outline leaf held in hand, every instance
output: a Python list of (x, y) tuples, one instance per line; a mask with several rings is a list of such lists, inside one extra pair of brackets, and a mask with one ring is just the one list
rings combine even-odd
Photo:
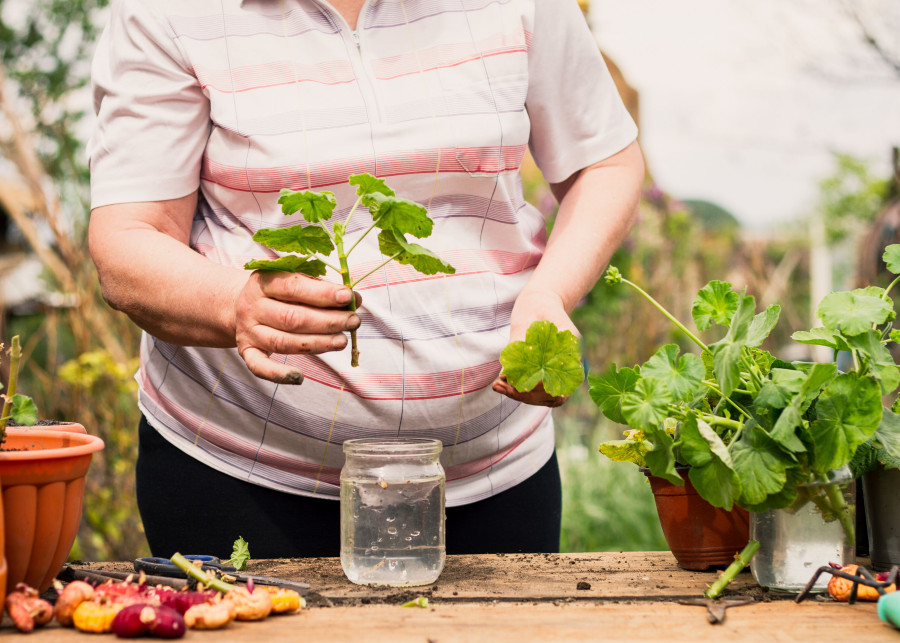
[(554, 396), (568, 396), (575, 392), (584, 380), (584, 369), (581, 361), (580, 340), (568, 330), (559, 331), (553, 322), (546, 321), (536, 321), (531, 324), (526, 332), (526, 340), (509, 343), (500, 354), (500, 361), (508, 381), (518, 392), (527, 392), (533, 390), (542, 381), (545, 392)]
[(454, 274), (455, 268), (441, 259), (429, 250), (420, 245), (407, 242), (402, 235), (392, 230), (384, 230), (378, 234), (379, 248), (383, 255), (394, 258), (400, 264), (410, 265), (422, 274), (430, 275), (439, 273)]
[(370, 207), (375, 226), (385, 231), (390, 230), (401, 234), (410, 234), (421, 239), (431, 235), (433, 228), (433, 221), (428, 217), (426, 208), (412, 201), (395, 197), (385, 197), (379, 194), (373, 197), (374, 205)]
[(245, 263), (244, 268), (249, 270), (280, 271), (304, 274), (313, 278), (323, 276), (326, 272), (326, 266), (321, 260), (297, 255), (289, 255), (278, 259), (268, 260), (255, 260)]
[(332, 192), (316, 192), (308, 190), (300, 191), (294, 191), (283, 189), (277, 202), (282, 205), (282, 212), (286, 215), (292, 215), (300, 211), (304, 219), (311, 223), (318, 223), (330, 219), (336, 206), (336, 198)]
[(334, 245), (325, 230), (320, 227), (306, 226), (293, 226), (288, 228), (260, 229), (253, 236), (253, 240), (267, 247), (280, 252), (290, 252), (308, 255), (316, 253), (321, 253), (327, 256), (334, 250)]

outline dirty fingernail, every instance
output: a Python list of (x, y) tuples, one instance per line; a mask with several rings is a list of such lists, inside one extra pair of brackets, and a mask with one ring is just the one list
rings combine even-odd
[(342, 304), (346, 304), (350, 302), (352, 298), (352, 291), (348, 289), (344, 289), (337, 291), (335, 296), (337, 303)]
[(298, 371), (293, 371), (281, 377), (278, 382), (282, 384), (299, 385), (303, 383), (304, 379), (302, 372)]
[(358, 315), (353, 314), (348, 317), (346, 325), (346, 330), (353, 330), (357, 329), (360, 325), (360, 319)]

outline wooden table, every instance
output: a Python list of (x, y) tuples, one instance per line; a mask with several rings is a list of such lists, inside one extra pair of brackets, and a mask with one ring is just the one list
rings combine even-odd
[[(845, 604), (812, 599), (796, 604), (791, 597), (759, 589), (748, 572), (740, 575), (727, 590), (728, 595), (747, 594), (757, 602), (728, 610), (724, 624), (709, 624), (704, 607), (680, 605), (678, 599), (699, 597), (715, 577), (715, 572), (689, 572), (678, 568), (670, 552), (545, 555), (489, 555), (448, 557), (444, 572), (434, 585), (409, 589), (360, 587), (346, 581), (337, 559), (251, 561), (248, 571), (308, 582), (311, 586), (308, 608), (299, 614), (273, 617), (257, 623), (234, 623), (216, 632), (188, 632), (185, 640), (219, 642), (327, 641), (446, 643), (454, 641), (525, 643), (531, 641), (805, 641), (900, 642), (900, 632), (879, 620), (874, 603)], [(29, 634), (27, 641), (35, 643), (84, 643), (89, 635), (52, 625)], [(430, 599), (428, 608), (404, 608), (399, 605), (422, 594)], [(89, 567), (110, 570), (129, 570), (127, 563), (93, 563)], [(8, 618), (0, 631), (0, 638), (24, 639), (25, 635), (15, 635)], [(111, 636), (93, 641), (118, 640)]]

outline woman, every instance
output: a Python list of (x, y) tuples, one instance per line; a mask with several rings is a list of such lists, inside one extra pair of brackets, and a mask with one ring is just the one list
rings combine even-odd
[[(644, 171), (633, 125), (618, 96), (575, 0), (224, 0), (119, 0), (101, 42), (93, 65), (97, 126), (91, 142), (92, 206), (90, 245), (105, 298), (144, 329), (139, 375), (141, 411), (138, 501), (151, 549), (158, 556), (180, 551), (224, 553), (241, 534), (259, 557), (336, 555), (338, 548), (338, 480), (344, 439), (365, 436), (440, 437), (447, 476), (447, 552), (557, 551), (561, 504), (550, 408), (565, 401), (537, 391), (521, 396), (499, 376), (498, 352), (539, 318), (576, 332), (568, 314), (594, 284), (633, 223)], [(296, 275), (248, 272), (241, 266), (266, 254), (251, 238), (256, 229), (286, 223), (276, 200), (281, 188), (334, 191), (339, 221), (356, 199), (347, 177), (363, 171), (384, 178), (399, 196), (425, 204), (436, 224), (427, 246), (456, 268), (455, 275), (422, 278), (390, 264), (358, 285), (356, 295), (338, 283)], [(528, 147), (561, 204), (549, 241), (541, 214), (523, 200), (519, 166)], [(375, 244), (361, 244), (353, 256), (355, 275), (382, 259)], [(350, 369), (346, 332), (359, 328), (360, 367)], [(357, 296), (358, 315), (346, 310), (352, 296)]]

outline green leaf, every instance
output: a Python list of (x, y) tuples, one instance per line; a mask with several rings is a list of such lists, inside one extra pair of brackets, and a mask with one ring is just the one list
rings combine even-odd
[(334, 250), (334, 246), (326, 231), (320, 227), (314, 226), (303, 226), (297, 225), (286, 228), (272, 228), (260, 229), (253, 235), (253, 239), (264, 246), (280, 252), (290, 252), (308, 255), (319, 253), (328, 256)]
[(644, 377), (637, 382), (634, 392), (627, 393), (622, 397), (621, 408), (629, 426), (643, 430), (648, 437), (661, 426), (667, 415), (668, 405), (672, 400), (670, 394), (661, 381)]
[(680, 435), (682, 456), (691, 466), (689, 477), (700, 495), (711, 504), (730, 511), (741, 490), (741, 483), (734, 469), (728, 449), (717, 433), (705, 422), (691, 415), (682, 423)]
[(713, 354), (715, 375), (723, 394), (729, 396), (735, 388), (739, 387), (741, 383), (741, 357), (747, 341), (749, 329), (754, 316), (755, 300), (752, 296), (742, 295), (739, 300), (737, 309), (732, 317), (729, 329), (725, 337), (709, 347)]
[(759, 347), (769, 335), (777, 323), (781, 312), (781, 306), (776, 304), (772, 304), (763, 312), (755, 315), (748, 331), (746, 345), (752, 347)]
[(828, 347), (837, 350), (845, 350), (849, 351), (849, 348), (841, 335), (824, 327), (817, 327), (807, 331), (798, 331), (792, 334), (791, 338), (800, 343), (811, 345), (819, 345)]
[(786, 468), (793, 465), (791, 458), (780, 449), (777, 443), (768, 436), (763, 429), (756, 424), (749, 424), (745, 426), (740, 438), (730, 449), (733, 466), (742, 484), (740, 502), (741, 506), (756, 505), (764, 502), (769, 495), (780, 493), (787, 480)]
[(691, 402), (697, 394), (705, 389), (702, 383), (705, 376), (705, 369), (699, 357), (689, 353), (679, 357), (679, 346), (672, 344), (661, 347), (642, 367), (640, 375), (660, 380), (668, 390), (674, 401)]
[(865, 359), (873, 376), (877, 379), (881, 387), (882, 395), (888, 395), (894, 392), (900, 384), (900, 372), (890, 352), (881, 340), (881, 334), (872, 328), (865, 333), (847, 338), (848, 343), (860, 353)]
[(249, 544), (240, 536), (233, 544), (233, 549), (231, 557), (224, 563), (227, 565), (233, 565), (237, 571), (243, 570), (246, 566), (246, 561), (250, 559)]
[(707, 330), (714, 322), (724, 326), (728, 326), (738, 306), (740, 295), (732, 290), (732, 285), (726, 282), (715, 280), (710, 282), (699, 291), (693, 303), (691, 313), (695, 323), (700, 330)]
[(379, 179), (368, 173), (364, 173), (356, 175), (349, 176), (348, 183), (353, 186), (357, 186), (357, 194), (361, 199), (362, 203), (367, 207), (372, 207), (378, 203), (370, 197), (374, 194), (379, 194), (385, 196), (395, 196), (395, 192), (388, 186), (383, 179)]
[(652, 475), (663, 478), (676, 485), (681, 486), (685, 483), (675, 469), (674, 442), (672, 438), (661, 425), (645, 430), (645, 437), (652, 443), (652, 448), (644, 454), (644, 458)]
[(245, 264), (244, 268), (250, 270), (280, 271), (305, 274), (313, 278), (323, 276), (326, 272), (326, 266), (321, 260), (295, 255), (289, 255), (273, 260), (254, 260)]
[(817, 419), (811, 424), (810, 430), (815, 446), (812, 469), (821, 473), (846, 465), (851, 459), (857, 447), (868, 440), (877, 430), (881, 421), (883, 407), (881, 401), (880, 387), (872, 377), (859, 377), (854, 371), (837, 375), (822, 392), (816, 404)]
[(864, 290), (833, 292), (825, 296), (819, 304), (817, 311), (817, 315), (826, 327), (834, 331), (840, 330), (843, 335), (847, 337), (864, 333), (871, 329), (873, 324), (878, 325), (883, 323), (893, 316), (893, 307), (890, 303), (872, 295), (866, 294)]
[(629, 368), (618, 369), (616, 364), (612, 363), (602, 375), (598, 376), (592, 374), (588, 376), (589, 394), (591, 398), (605, 416), (609, 419), (620, 424), (628, 424), (621, 410), (622, 399), (625, 394), (634, 391), (635, 385), (640, 376), (635, 369)]
[(430, 275), (438, 273), (455, 274), (455, 268), (422, 246), (414, 243), (409, 243), (396, 231), (384, 230), (378, 234), (379, 248), (383, 255), (393, 257), (398, 263), (409, 265), (422, 274)]
[(428, 217), (427, 210), (424, 206), (409, 200), (392, 197), (387, 197), (376, 193), (372, 195), (373, 202), (369, 208), (372, 215), (375, 226), (384, 231), (394, 231), (400, 235), (411, 234), (419, 239), (427, 237), (432, 233), (433, 221)]
[(294, 191), (282, 189), (278, 201), (282, 206), (282, 212), (286, 215), (291, 215), (300, 211), (304, 219), (311, 223), (318, 223), (330, 219), (337, 204), (334, 194), (330, 192), (317, 192), (308, 190), (300, 191)]
[(25, 426), (31, 426), (37, 423), (38, 417), (38, 410), (32, 398), (21, 394), (14, 394), (12, 397), (12, 404), (10, 414), (14, 423)]
[(599, 451), (605, 456), (613, 461), (624, 462), (630, 462), (640, 466), (646, 466), (644, 455), (649, 448), (646, 442), (625, 439), (627, 440), (621, 440), (607, 441), (600, 444)]
[(835, 364), (821, 364), (817, 363), (810, 368), (799, 391), (785, 408), (779, 417), (770, 433), (772, 439), (785, 448), (794, 453), (805, 451), (806, 448), (797, 435), (796, 430), (803, 426), (803, 415), (819, 394), (822, 388), (835, 377), (836, 369)]
[(553, 322), (546, 321), (535, 321), (527, 328), (525, 341), (517, 341), (509, 343), (501, 352), (500, 361), (508, 381), (518, 392), (529, 392), (542, 381), (545, 392), (555, 396), (565, 396), (573, 394), (584, 380), (584, 369), (581, 361), (580, 342), (576, 336), (569, 331), (559, 331)]
[(894, 274), (900, 274), (900, 244), (891, 244), (885, 248), (882, 258), (890, 272)]
[(775, 409), (781, 409), (787, 406), (796, 394), (800, 392), (804, 383), (808, 377), (806, 373), (797, 370), (774, 368), (770, 373), (770, 379), (764, 382), (754, 401), (754, 405)]
[(888, 409), (883, 409), (881, 421), (877, 430), (874, 435), (875, 440), (884, 452), (880, 457), (882, 464), (886, 464), (887, 457), (896, 460), (900, 460), (900, 415)]

